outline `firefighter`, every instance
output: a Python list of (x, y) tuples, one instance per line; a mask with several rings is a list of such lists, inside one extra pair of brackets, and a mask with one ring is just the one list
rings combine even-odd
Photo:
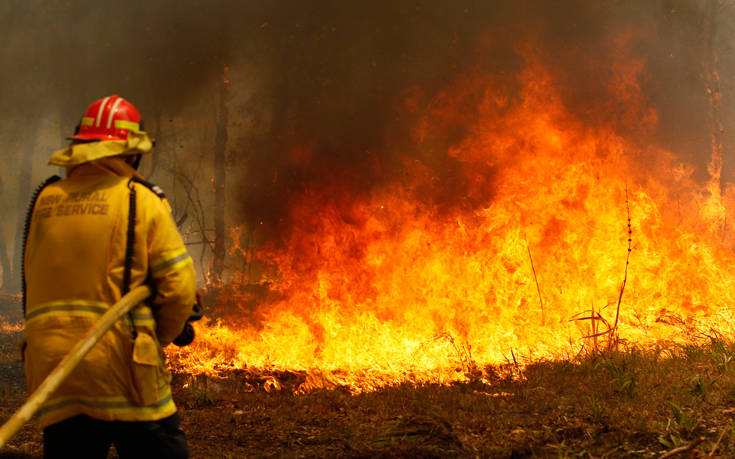
[(24, 360), (28, 391), (32, 392), (106, 311), (127, 292), (145, 283), (156, 293), (112, 327), (39, 411), (39, 421), (44, 433), (44, 457), (105, 458), (112, 443), (121, 458), (188, 458), (188, 449), (171, 393), (170, 378), (161, 349), (182, 333), (195, 301), (195, 275), (192, 261), (183, 244), (161, 189), (143, 180), (136, 170), (142, 154), (150, 153), (154, 143), (141, 128), (139, 111), (123, 98), (113, 94), (90, 104), (68, 146), (52, 155), (49, 164), (66, 167), (66, 179), (49, 179), (34, 195), (27, 219), (23, 258), (25, 331)]

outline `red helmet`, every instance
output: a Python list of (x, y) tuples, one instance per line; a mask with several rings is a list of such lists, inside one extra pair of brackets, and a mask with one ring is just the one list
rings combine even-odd
[(112, 95), (93, 102), (86, 111), (75, 133), (70, 139), (83, 140), (127, 140), (129, 131), (140, 131), (141, 117), (137, 109), (130, 103), (118, 95)]

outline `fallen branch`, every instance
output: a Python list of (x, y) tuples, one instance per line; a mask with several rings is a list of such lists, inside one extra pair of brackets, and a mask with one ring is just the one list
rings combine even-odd
[(681, 446), (667, 452), (660, 456), (660, 459), (663, 459), (675, 456), (675, 455), (691, 451), (696, 448), (699, 444), (703, 442), (706, 438), (700, 436), (688, 445)]
[(720, 434), (717, 440), (713, 446), (712, 447), (709, 454), (711, 456), (713, 456), (725, 434), (731, 430), (730, 428), (725, 428)]

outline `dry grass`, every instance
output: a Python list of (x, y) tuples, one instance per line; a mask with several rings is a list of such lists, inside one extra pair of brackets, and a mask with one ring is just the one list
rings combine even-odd
[(223, 446), (233, 457), (293, 455), (298, 456), (411, 457), (656, 457), (671, 451), (681, 451), (680, 458), (689, 455), (735, 457), (735, 344), (714, 338), (707, 346), (664, 346), (654, 349), (596, 353), (571, 361), (538, 362), (523, 369), (519, 379), (514, 368), (496, 369), (496, 378), (490, 385), (473, 382), (449, 386), (405, 384), (355, 396), (341, 389), (294, 395), (286, 390), (266, 393), (252, 375), (234, 375), (229, 379), (209, 382), (206, 397), (201, 397), (202, 383), (184, 388), (187, 377), (179, 374), (177, 396), (184, 403), (183, 415), (195, 454), (204, 458)]

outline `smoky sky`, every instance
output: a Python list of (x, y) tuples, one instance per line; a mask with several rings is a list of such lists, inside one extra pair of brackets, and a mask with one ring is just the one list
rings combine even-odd
[[(417, 145), (408, 134), (439, 93), (465, 75), (486, 75), (499, 81), (512, 101), (518, 90), (517, 78), (527, 64), (517, 47), (531, 36), (546, 64), (553, 65), (555, 81), (570, 113), (591, 124), (609, 122), (609, 108), (621, 100), (608, 86), (613, 38), (624, 31), (632, 31), (629, 57), (646, 61), (639, 83), (647, 103), (659, 110), (660, 123), (654, 132), (636, 132), (635, 127), (621, 122), (620, 129), (670, 150), (703, 170), (708, 157), (711, 128), (706, 91), (707, 33), (714, 33), (724, 94), (723, 107), (730, 107), (728, 71), (733, 68), (731, 40), (727, 33), (735, 23), (733, 9), (727, 2), (690, 0), (448, 1), (194, 1), (117, 2), (13, 0), (0, 3), (1, 50), (0, 97), (5, 117), (32, 120), (40, 110), (60, 111), (63, 125), (73, 126), (88, 102), (114, 91), (137, 103), (144, 113), (155, 110), (171, 116), (191, 103), (199, 88), (221, 80), (223, 66), (230, 66), (233, 76), (245, 65), (258, 75), (257, 93), (244, 103), (235, 104), (240, 85), (249, 85), (247, 79), (234, 79), (230, 90), (228, 143), (229, 187), (238, 201), (226, 204), (235, 217), (254, 224), (262, 222), (275, 236), (285, 233), (295, 223), (289, 220), (288, 207), (308, 190), (323, 191), (326, 201), (347, 200), (401, 179), (406, 164), (415, 161), (431, 169), (434, 179), (420, 191), (424, 199), (442, 209), (454, 198), (466, 207), (482, 205), (493, 196), (473, 197), (456, 161), (446, 151), (462, 139), (477, 116), (476, 97), (466, 93), (456, 101), (463, 116), (428, 134), (429, 141)], [(712, 6), (717, 10), (716, 30), (707, 23)], [(413, 96), (414, 110), (401, 110), (407, 98)], [(493, 169), (481, 171), (492, 183)]]
[[(2, 54), (3, 70), (0, 80), (3, 89), (0, 98), (7, 110), (16, 116), (32, 117), (45, 109), (61, 111), (63, 120), (73, 126), (78, 121), (80, 112), (93, 100), (114, 92), (136, 102), (145, 112), (159, 107), (174, 112), (187, 102), (193, 90), (205, 82), (223, 61), (227, 40), (221, 27), (226, 15), (225, 10), (207, 9), (197, 2), (167, 2), (19, 1), (10, 0), (0, 6), (3, 39)], [(204, 21), (200, 10), (207, 10), (208, 17)]]

